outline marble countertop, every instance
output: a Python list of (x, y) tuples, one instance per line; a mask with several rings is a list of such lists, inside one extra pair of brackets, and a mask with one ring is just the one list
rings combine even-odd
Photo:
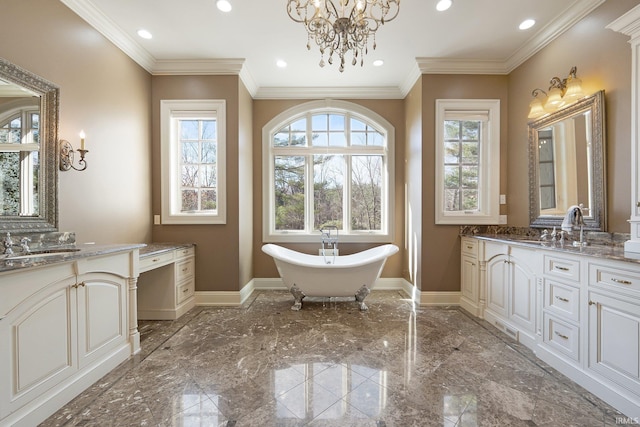
[(635, 253), (625, 252), (623, 246), (619, 245), (611, 245), (594, 243), (587, 246), (578, 247), (574, 247), (571, 242), (566, 242), (563, 246), (558, 242), (540, 242), (534, 237), (519, 235), (497, 234), (480, 234), (466, 235), (462, 234), (463, 237), (472, 237), (491, 241), (504, 242), (521, 246), (571, 254), (588, 256), (595, 258), (616, 260), (640, 264), (640, 253)]
[(174, 243), (169, 242), (165, 243), (148, 243), (145, 247), (140, 250), (140, 258), (144, 258), (160, 254), (161, 253), (177, 249), (184, 248), (189, 248), (195, 245), (192, 243)]
[[(72, 261), (77, 259), (108, 254), (127, 251), (135, 249), (143, 249), (148, 245), (138, 243), (134, 244), (105, 244), (101, 245), (95, 244), (78, 244), (54, 247), (48, 249), (51, 253), (35, 254), (22, 258), (18, 252), (11, 257), (6, 257), (0, 258), (0, 273), (7, 272), (29, 268), (51, 265), (57, 263)], [(64, 251), (66, 252), (55, 252), (56, 250)]]

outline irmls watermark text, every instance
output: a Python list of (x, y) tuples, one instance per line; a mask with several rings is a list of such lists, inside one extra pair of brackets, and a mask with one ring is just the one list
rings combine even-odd
[(616, 417), (615, 419), (616, 425), (635, 425), (640, 424), (640, 417)]

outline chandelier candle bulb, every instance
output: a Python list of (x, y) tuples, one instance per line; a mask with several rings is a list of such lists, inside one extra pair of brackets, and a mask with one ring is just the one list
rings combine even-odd
[(80, 140), (80, 149), (83, 150), (85, 149), (85, 134), (83, 130), (82, 130), (79, 135), (81, 139)]

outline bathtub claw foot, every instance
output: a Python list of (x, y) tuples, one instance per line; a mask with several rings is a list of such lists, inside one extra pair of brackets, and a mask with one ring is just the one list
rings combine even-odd
[(292, 307), (291, 306), (291, 310), (298, 311), (301, 309), (302, 305), (302, 299), (306, 296), (294, 283), (293, 285), (290, 289), (290, 291), (294, 298), (294, 303)]
[(369, 295), (371, 291), (366, 285), (362, 285), (355, 295), (356, 300), (359, 304), (360, 311), (364, 311), (368, 310), (368, 306), (364, 303), (364, 299)]

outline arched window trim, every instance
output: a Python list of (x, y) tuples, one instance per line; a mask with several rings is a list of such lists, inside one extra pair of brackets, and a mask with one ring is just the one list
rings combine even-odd
[[(348, 233), (340, 232), (340, 242), (358, 242), (367, 243), (392, 242), (394, 238), (393, 232), (394, 216), (394, 211), (393, 207), (395, 182), (394, 175), (395, 130), (392, 124), (375, 112), (357, 104), (345, 101), (335, 100), (319, 100), (301, 104), (284, 111), (276, 116), (265, 125), (262, 130), (263, 162), (263, 242), (319, 242), (319, 234), (307, 225), (304, 231), (275, 231), (274, 207), (275, 199), (274, 184), (273, 153), (271, 141), (276, 133), (285, 126), (309, 115), (323, 113), (330, 114), (334, 113), (345, 114), (362, 121), (373, 127), (385, 137), (386, 144), (378, 149), (385, 155), (383, 175), (382, 218), (382, 230), (378, 232), (370, 231), (355, 231)], [(353, 148), (352, 154), (357, 154), (357, 148)], [(332, 147), (334, 151), (341, 151)]]

